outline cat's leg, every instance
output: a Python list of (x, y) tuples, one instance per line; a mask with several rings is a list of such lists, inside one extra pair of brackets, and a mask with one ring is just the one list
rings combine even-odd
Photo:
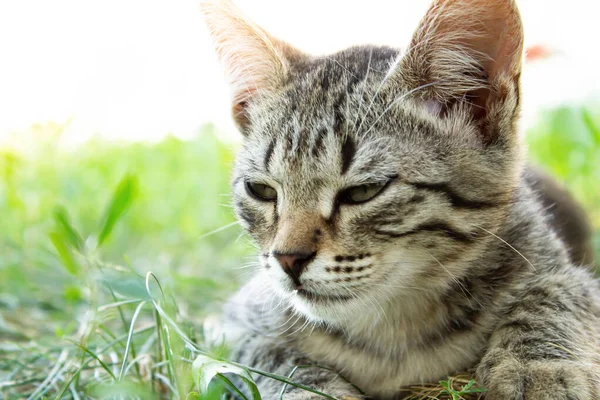
[(477, 370), (477, 378), (488, 390), (487, 400), (593, 400), (600, 399), (600, 315), (597, 285), (590, 276), (581, 271), (572, 269), (541, 277), (527, 287), (506, 313), (492, 335), (488, 350)]
[[(291, 380), (337, 398), (347, 400), (364, 398), (358, 390), (335, 372), (318, 366), (306, 367), (315, 363), (303, 355), (296, 349), (293, 341), (287, 341), (270, 337), (265, 337), (257, 333), (247, 332), (245, 339), (238, 343), (232, 358), (243, 364), (261, 370), (287, 377), (297, 365), (301, 367), (296, 369)], [(257, 374), (253, 374), (263, 399), (279, 399), (285, 384), (279, 381)], [(283, 399), (287, 400), (314, 399), (324, 399), (321, 396), (288, 384), (284, 392)]]

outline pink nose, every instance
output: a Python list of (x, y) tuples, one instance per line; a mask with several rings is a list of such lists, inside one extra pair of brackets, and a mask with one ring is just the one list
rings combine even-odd
[(306, 267), (310, 262), (315, 257), (316, 253), (294, 252), (287, 253), (273, 252), (273, 256), (277, 259), (283, 270), (286, 274), (290, 276), (296, 285), (301, 285), (299, 278), (304, 271)]

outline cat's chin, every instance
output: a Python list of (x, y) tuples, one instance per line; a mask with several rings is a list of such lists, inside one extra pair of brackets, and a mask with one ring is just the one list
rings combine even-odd
[(354, 314), (352, 310), (356, 310), (355, 303), (359, 301), (356, 297), (344, 296), (333, 294), (320, 294), (303, 290), (295, 290), (289, 296), (289, 300), (294, 310), (308, 319), (314, 322), (323, 322), (336, 325), (341, 324), (346, 320), (353, 318)]
[(345, 302), (351, 300), (353, 296), (346, 296), (335, 294), (328, 294), (318, 293), (305, 289), (299, 289), (293, 291), (292, 295), (293, 295), (305, 301), (317, 304), (325, 304), (341, 302)]

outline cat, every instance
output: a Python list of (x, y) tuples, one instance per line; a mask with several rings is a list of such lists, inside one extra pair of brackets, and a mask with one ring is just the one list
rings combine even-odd
[[(524, 145), (518, 131), (523, 34), (520, 17), (514, 0), (436, 0), (421, 21), (406, 51), (383, 46), (355, 46), (328, 56), (311, 56), (266, 33), (229, 1), (202, 4), (205, 20), (233, 89), (232, 115), (245, 140), (235, 162), (232, 184), (235, 209), (239, 221), (261, 250), (256, 275), (225, 306), (223, 329), (226, 340), (233, 345), (233, 358), (246, 365), (286, 376), (300, 364), (292, 380), (338, 398), (399, 398), (407, 385), (436, 381), (456, 372), (473, 369), (489, 400), (600, 399), (600, 286), (589, 271), (578, 266), (574, 257), (589, 260), (585, 254), (569, 253), (540, 197), (539, 179), (525, 165)], [(257, 383), (265, 399), (278, 399), (282, 383), (257, 375)], [(284, 391), (284, 399), (316, 399), (320, 396), (289, 384)]]

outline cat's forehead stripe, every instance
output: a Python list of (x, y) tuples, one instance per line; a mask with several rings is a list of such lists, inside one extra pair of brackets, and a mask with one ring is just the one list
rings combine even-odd
[(356, 145), (354, 141), (351, 137), (347, 136), (346, 135), (346, 139), (343, 144), (341, 150), (341, 174), (344, 175), (348, 170), (351, 164), (356, 153)]
[(275, 147), (276, 143), (276, 139), (272, 138), (269, 143), (269, 144), (265, 153), (264, 162), (264, 169), (268, 172), (269, 172), (269, 168), (273, 154)]

